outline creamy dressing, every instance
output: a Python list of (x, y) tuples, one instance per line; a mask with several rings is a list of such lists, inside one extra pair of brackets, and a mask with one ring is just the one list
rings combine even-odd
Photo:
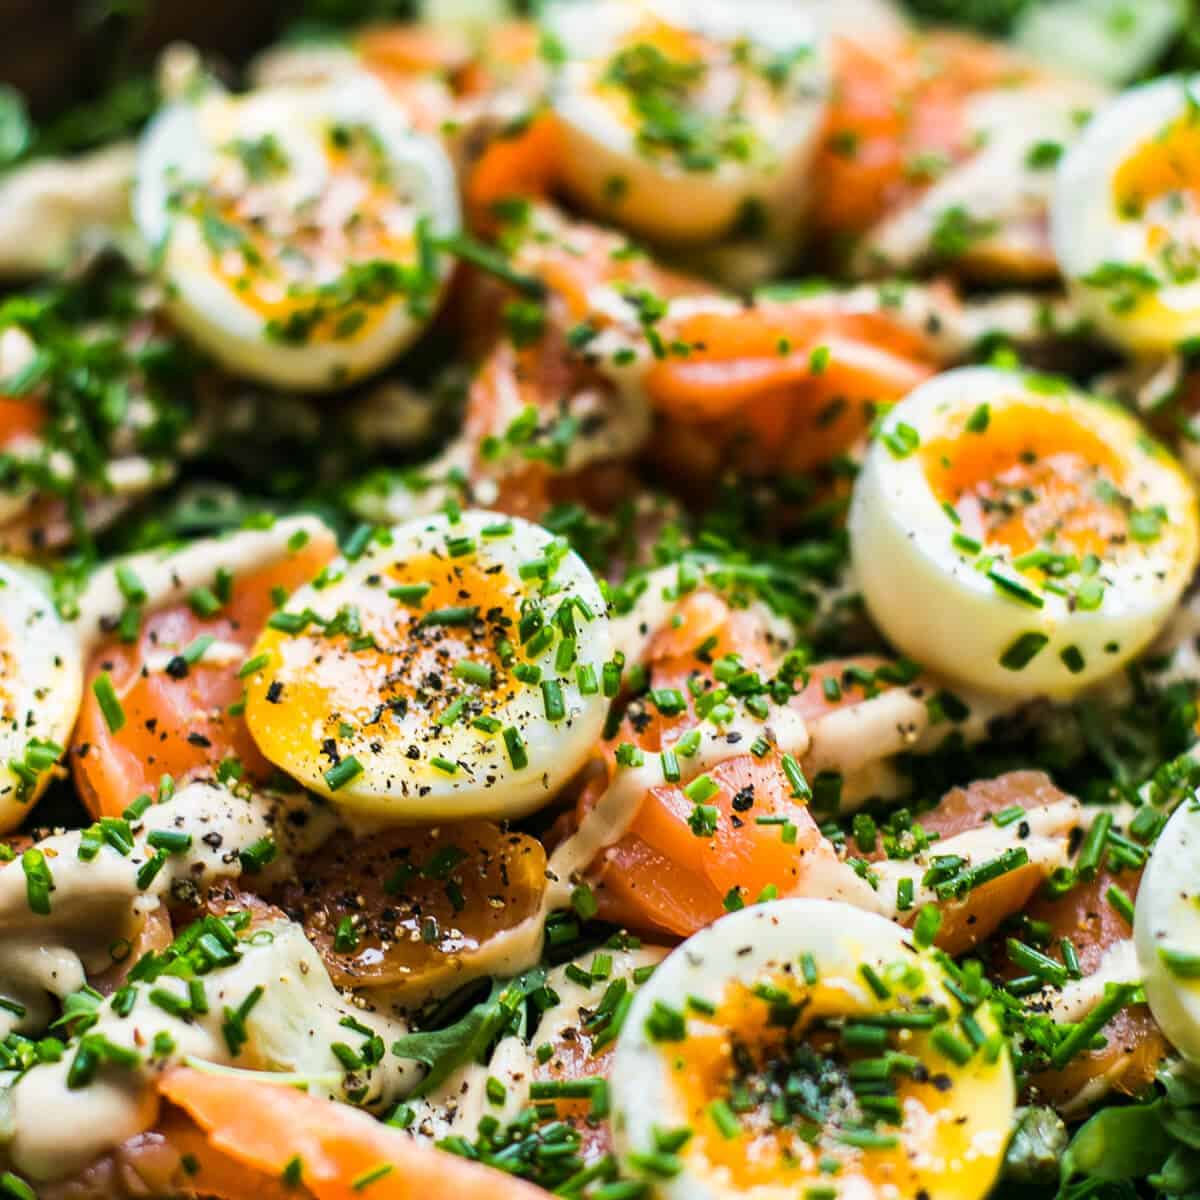
[[(73, 1058), (71, 1050), (58, 1062), (40, 1064), (27, 1071), (9, 1091), (7, 1099), (11, 1132), (6, 1152), (16, 1168), (36, 1180), (62, 1178), (86, 1167), (94, 1159), (155, 1122), (158, 1104), (151, 1084), (155, 1076), (171, 1064), (194, 1059), (203, 1064), (233, 1065), (257, 1072), (285, 1072), (317, 1093), (343, 1100), (351, 1089), (366, 1088), (358, 1103), (375, 1106), (391, 1102), (420, 1074), (417, 1065), (386, 1053), (377, 1067), (347, 1072), (330, 1048), (336, 1042), (356, 1047), (364, 1036), (341, 1023), (348, 1018), (388, 1041), (407, 1031), (403, 1023), (355, 1006), (338, 994), (313, 948), (298, 925), (285, 921), (263, 925), (239, 944), (240, 962), (203, 976), (209, 1012), (183, 1018), (168, 1012), (149, 998), (154, 991), (164, 991), (184, 1003), (188, 994), (186, 981), (167, 975), (140, 989), (133, 1010), (123, 1018), (106, 1002), (90, 1032), (141, 1055), (136, 1067), (106, 1066), (89, 1085), (72, 1089), (67, 1079)], [(233, 1055), (222, 1029), (227, 1009), (242, 1006), (256, 987), (263, 991), (245, 1019), (246, 1044)], [(164, 1034), (171, 1039), (171, 1051), (155, 1055), (154, 1040)]]
[(1105, 985), (1109, 983), (1140, 983), (1142, 976), (1133, 939), (1127, 938), (1116, 942), (1107, 949), (1095, 970), (1084, 978), (1067, 982), (1061, 990), (1044, 992), (1045, 1010), (1057, 1023), (1074, 1023), (1080, 1021), (1103, 999)]
[(123, 142), (77, 158), (41, 160), (11, 172), (0, 184), (0, 275), (7, 277), (42, 274), (61, 267), (77, 244), (88, 235), (110, 237), (127, 226), (129, 218), (128, 204), (136, 153), (133, 143)]
[(223, 568), (235, 575), (265, 567), (285, 558), (292, 552), (289, 542), (304, 536), (327, 544), (333, 549), (333, 535), (317, 517), (300, 516), (277, 520), (266, 530), (242, 530), (220, 539), (205, 539), (170, 552), (152, 551), (108, 563), (93, 574), (81, 598), (76, 625), (86, 652), (103, 638), (124, 609), (125, 601), (117, 579), (117, 566), (126, 565), (134, 571), (147, 594), (145, 605), (149, 611), (182, 601), (193, 588), (211, 584), (217, 570)]
[[(220, 880), (237, 879), (243, 874), (239, 853), (264, 837), (274, 839), (278, 855), (254, 880), (267, 884), (288, 874), (294, 858), (319, 845), (334, 827), (333, 815), (301, 794), (284, 798), (243, 797), (207, 783), (193, 783), (181, 789), (171, 801), (149, 808), (135, 831), (135, 848), (126, 856), (104, 841), (91, 861), (78, 857), (85, 832), (77, 830), (47, 838), (37, 844), (53, 879), (48, 915), (31, 911), (25, 872), (19, 860), (0, 869), (0, 995), (37, 989), (60, 998), (81, 987), (86, 976), (104, 971), (114, 964), (114, 949), (134, 942), (146, 918), (166, 897), (187, 900)], [(190, 833), (193, 841), (185, 851), (167, 856), (161, 868), (145, 888), (139, 887), (136, 876), (155, 852), (145, 840), (155, 830)], [(11, 1020), (17, 1030), (36, 1030), (32, 1012), (23, 1021), (0, 1009), (0, 1021)]]
[[(73, 1089), (67, 1083), (73, 1049), (60, 1062), (40, 1064), (21, 1076), (7, 1093), (8, 1156), (17, 1168), (38, 1179), (66, 1176), (153, 1122), (157, 1104), (148, 1085), (155, 1071), (186, 1058), (309, 1077), (327, 1094), (340, 1096), (351, 1086), (367, 1089), (359, 1102), (385, 1104), (416, 1079), (416, 1064), (386, 1057), (377, 1069), (357, 1071), (351, 1081), (329, 1047), (337, 1041), (353, 1046), (363, 1037), (339, 1023), (350, 1017), (389, 1040), (407, 1029), (382, 1006), (351, 1002), (338, 993), (300, 926), (276, 920), (241, 942), (239, 962), (204, 976), (209, 1013), (180, 1017), (149, 1001), (150, 986), (140, 984), (133, 1013), (123, 1018), (105, 1001), (92, 1032), (145, 1055), (137, 1069), (108, 1067), (91, 1086)], [(0, 870), (0, 996), (26, 1006), (24, 1017), (0, 1009), (10, 1029), (37, 1032), (52, 1015), (51, 997), (61, 999), (84, 986), (88, 977), (113, 965), (115, 949), (133, 943), (148, 913), (169, 897), (185, 901), (219, 880), (234, 880), (244, 874), (239, 852), (266, 836), (275, 839), (278, 855), (253, 880), (267, 885), (294, 872), (294, 859), (315, 849), (336, 827), (331, 813), (302, 796), (283, 799), (238, 795), (205, 783), (192, 783), (167, 802), (148, 809), (127, 857), (105, 842), (90, 861), (80, 858), (81, 830), (55, 836), (38, 843), (53, 878), (49, 915), (35, 914), (30, 907), (25, 873), (19, 861)], [(152, 882), (139, 889), (136, 874), (154, 852), (145, 839), (154, 830), (190, 833), (193, 841), (186, 850), (168, 856)], [(221, 1030), (226, 1008), (239, 1006), (257, 985), (264, 990), (246, 1020), (247, 1045), (234, 1057)], [(175, 1048), (154, 1058), (144, 1052), (158, 1032), (169, 1034)], [(151, 986), (185, 999), (186, 982), (163, 975)], [(62, 1123), (44, 1120), (51, 1109), (70, 1122), (70, 1149), (61, 1144)]]
[[(618, 841), (629, 829), (648, 790), (665, 784), (658, 754), (647, 754), (641, 766), (619, 767), (604, 794), (582, 820), (577, 830), (554, 851), (546, 873), (551, 882), (544, 901), (550, 909), (567, 906), (574, 883), (602, 850)], [(700, 747), (691, 758), (680, 757), (681, 786), (730, 758), (746, 755), (753, 740), (761, 734), (771, 740), (780, 752), (801, 756), (808, 744), (807, 726), (798, 712), (785, 706), (775, 709), (766, 723), (740, 716), (719, 730), (711, 726), (697, 726), (701, 736)]]
[(990, 861), (1014, 846), (1025, 849), (1030, 863), (1040, 867), (1045, 875), (1070, 862), (1069, 841), (1071, 832), (1081, 824), (1081, 807), (1074, 799), (1065, 799), (1028, 809), (1019, 823), (1000, 827), (992, 823), (934, 842), (929, 850), (908, 860), (888, 859), (871, 865), (879, 880), (879, 897), (888, 916), (898, 920), (903, 915), (897, 904), (897, 885), (902, 878), (913, 882), (912, 904), (905, 912), (918, 911), (923, 904), (939, 902), (933, 887), (922, 883), (922, 878), (933, 856), (960, 855), (969, 866)]

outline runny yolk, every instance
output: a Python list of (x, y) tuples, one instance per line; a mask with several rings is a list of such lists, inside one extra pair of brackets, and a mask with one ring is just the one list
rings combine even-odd
[[(694, 1171), (717, 1172), (738, 1192), (774, 1185), (799, 1188), (804, 1183), (837, 1183), (840, 1195), (876, 1195), (890, 1186), (901, 1196), (912, 1196), (936, 1183), (940, 1167), (971, 1157), (971, 1134), (957, 1115), (965, 1099), (959, 1096), (955, 1068), (927, 1048), (927, 1034), (894, 1030), (887, 1050), (845, 1050), (839, 1043), (840, 1033), (827, 1019), (856, 1015), (858, 985), (834, 979), (804, 989), (791, 977), (771, 980), (769, 986), (794, 1006), (794, 1023), (780, 1016), (780, 1006), (739, 982), (732, 985), (712, 1016), (690, 1017), (684, 1041), (664, 1044), (693, 1135), (685, 1152)], [(861, 1095), (879, 1096), (886, 1088), (855, 1083), (855, 1062), (880, 1060), (891, 1052), (922, 1064), (892, 1075), (889, 1096), (899, 1106), (900, 1118), (877, 1118)], [(736, 1115), (736, 1133), (713, 1118), (713, 1105), (723, 1103)], [(880, 1145), (849, 1145), (862, 1129), (874, 1130)]]
[(1183, 194), (1200, 203), (1200, 120), (1189, 114), (1170, 123), (1158, 134), (1144, 142), (1124, 160), (1114, 175), (1113, 186), (1113, 199), (1119, 214), (1133, 218), (1140, 217), (1151, 204), (1168, 196)]
[[(444, 730), (436, 722), (458, 704), (452, 723), (457, 727), (506, 703), (519, 685), (505, 672), (498, 647), (504, 640), (515, 640), (520, 592), (508, 575), (470, 556), (455, 558), (428, 554), (401, 561), (380, 572), (375, 585), (356, 588), (351, 602), (340, 611), (355, 614), (333, 634), (315, 624), (296, 635), (268, 629), (254, 650), (270, 654), (271, 662), (250, 686), (247, 715), (257, 740), (267, 753), (300, 754), (316, 740), (330, 760), (400, 736), (416, 745), (421, 759), (437, 755)], [(491, 684), (468, 683), (455, 674), (455, 666), (464, 660), (491, 669)], [(420, 594), (394, 595), (396, 589), (415, 589)]]
[(1119, 455), (1100, 437), (1069, 416), (1032, 405), (1014, 404), (992, 409), (986, 429), (977, 433), (966, 430), (922, 444), (921, 453), (925, 474), (938, 501), (954, 507), (963, 532), (987, 545), (1006, 547), (1015, 558), (1037, 548), (1080, 557), (1089, 553), (1102, 556), (1127, 540), (1130, 503), (1120, 490), (1126, 469)]
[(231, 192), (220, 178), (214, 180), (211, 193), (185, 197), (184, 204), (203, 223), (215, 272), (240, 302), (264, 319), (286, 324), (288, 317), (300, 316), (305, 322), (283, 340), (323, 339), (347, 342), (370, 331), (383, 318), (383, 301), (393, 296), (396, 287), (389, 276), (354, 286), (325, 286), (342, 278), (350, 267), (375, 262), (412, 264), (418, 252), (405, 210), (404, 196), (392, 179), (383, 151), (368, 130), (330, 128), (323, 148), (329, 175), (323, 195), (290, 213), (279, 208), (288, 201), (277, 194), (274, 178), (251, 179), (243, 192)]

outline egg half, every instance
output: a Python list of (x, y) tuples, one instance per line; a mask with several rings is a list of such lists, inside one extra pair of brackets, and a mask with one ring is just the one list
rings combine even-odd
[(1137, 891), (1134, 925), (1134, 939), (1147, 1001), (1155, 1020), (1176, 1049), (1193, 1065), (1200, 1065), (1200, 805), (1194, 795), (1183, 801), (1174, 811), (1155, 843)]
[(1113, 673), (1145, 646), (1165, 623), (1196, 568), (1197, 542), (1196, 496), (1179, 465), (1122, 409), (1087, 397), (1057, 379), (991, 368), (964, 368), (944, 373), (920, 386), (886, 415), (855, 486), (849, 521), (854, 568), (870, 615), (887, 637), (908, 656), (953, 680), (1007, 697), (1068, 696)]
[(4, 764), (0, 784), (0, 834), (15, 828), (23, 822), (50, 779), (50, 771), (64, 751), (79, 709), (82, 693), (82, 651), (75, 633), (58, 615), (44, 580), (35, 569), (13, 562), (0, 562), (0, 764)]
[(636, 994), (618, 1042), (611, 1077), (617, 1149), (643, 1163), (674, 1155), (678, 1168), (656, 1184), (656, 1194), (670, 1200), (716, 1200), (730, 1196), (774, 1200), (814, 1194), (857, 1200), (880, 1196), (972, 1200), (986, 1195), (995, 1179), (1010, 1132), (1016, 1092), (1005, 1042), (986, 1003), (965, 1011), (947, 988), (941, 966), (892, 921), (848, 905), (824, 900), (793, 899), (757, 905), (721, 919), (674, 950)]
[(421, 331), (436, 307), (450, 264), (436, 253), (436, 239), (459, 229), (459, 210), (454, 171), (438, 141), (413, 131), (403, 110), (379, 81), (362, 72), (338, 75), (314, 86), (263, 88), (237, 97), (216, 89), (164, 109), (142, 137), (133, 206), (141, 234), (155, 251), (173, 319), (229, 370), (268, 384), (314, 390), (340, 386), (379, 368), (400, 353)]
[(604, 597), (586, 565), (566, 544), (532, 522), (473, 509), (460, 515), (419, 519), (379, 533), (355, 561), (340, 561), (310, 585), (295, 592), (261, 635), (248, 662), (246, 720), (265, 757), (311, 790), (331, 798), (341, 809), (395, 822), (518, 816), (546, 803), (587, 759), (600, 737), (608, 705), (601, 681), (613, 651)]
[(811, 10), (784, 0), (601, 0), (557, 0), (542, 14), (553, 75), (550, 98), (563, 132), (561, 169), (567, 189), (592, 212), (662, 242), (694, 242), (767, 229), (782, 237), (803, 209), (807, 171), (824, 115), (829, 75), (828, 44)]
[(1200, 80), (1170, 77), (1127, 91), (1099, 110), (1060, 164), (1053, 202), (1052, 225), (1054, 246), (1061, 267), (1090, 316), (1116, 342), (1134, 352), (1165, 351), (1200, 333)]

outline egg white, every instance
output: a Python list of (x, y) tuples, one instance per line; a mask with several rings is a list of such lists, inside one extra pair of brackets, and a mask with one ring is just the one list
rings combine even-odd
[(82, 650), (74, 631), (58, 616), (45, 581), (35, 569), (13, 561), (0, 561), (0, 764), (4, 764), (0, 784), (0, 834), (20, 826), (51, 778), (50, 767), (57, 756), (47, 742), (61, 749), (69, 739), (81, 703), (82, 689)]
[(1156, 1021), (1176, 1049), (1193, 1065), (1200, 1065), (1200, 978), (1190, 978), (1173, 971), (1162, 956), (1161, 951), (1200, 955), (1200, 809), (1192, 796), (1179, 805), (1156, 840), (1139, 885), (1135, 909), (1134, 940), (1148, 1004)]
[(1053, 198), (1052, 235), (1060, 266), (1085, 310), (1105, 334), (1120, 345), (1134, 352), (1164, 351), (1200, 333), (1200, 275), (1187, 268), (1174, 280), (1150, 243), (1157, 228), (1178, 244), (1184, 268), (1200, 260), (1200, 213), (1195, 202), (1181, 193), (1200, 187), (1200, 178), (1192, 179), (1176, 194), (1179, 204), (1160, 199), (1141, 214), (1122, 214), (1116, 193), (1117, 177), (1126, 161), (1178, 122), (1193, 122), (1197, 82), (1171, 76), (1124, 92), (1099, 110), (1060, 164)]
[[(565, 184), (578, 201), (596, 213), (657, 241), (684, 243), (712, 241), (735, 230), (749, 205), (756, 205), (776, 237), (792, 231), (804, 206), (805, 177), (821, 126), (829, 80), (828, 40), (815, 14), (786, 0), (639, 0), (634, 4), (615, 0), (557, 0), (542, 15), (548, 35), (565, 58), (556, 68), (549, 95), (564, 134), (561, 167)], [(741, 41), (766, 56), (804, 52), (779, 90), (763, 93), (748, 67), (723, 67), (709, 74), (710, 86), (728, 94), (714, 100), (713, 111), (724, 111), (736, 102), (738, 83), (749, 80), (747, 122), (756, 147), (747, 161), (735, 161), (726, 154), (712, 170), (689, 170), (670, 152), (647, 153), (638, 143), (639, 116), (624, 104), (624, 92), (601, 84), (612, 58), (648, 19), (673, 29), (703, 35), (724, 50)]]
[[(924, 977), (917, 991), (952, 1014), (959, 1012), (932, 957), (915, 950), (910, 933), (888, 919), (841, 902), (810, 899), (790, 899), (755, 905), (724, 917), (684, 942), (657, 967), (652, 977), (637, 991), (617, 1044), (611, 1075), (615, 1141), (620, 1154), (655, 1152), (659, 1133), (689, 1124), (687, 1101), (679, 1088), (676, 1042), (655, 1040), (646, 1025), (657, 1004), (688, 1014), (689, 1028), (705, 1034), (716, 1020), (689, 1005), (689, 997), (718, 1007), (732, 986), (801, 984), (801, 957), (811, 954), (821, 986), (833, 990), (844, 1003), (840, 1016), (865, 1015), (896, 1007), (899, 1001), (876, 999), (861, 972), (865, 964), (884, 978), (897, 968), (918, 968)], [(971, 1150), (951, 1163), (925, 1144), (937, 1123), (923, 1106), (919, 1117), (907, 1109), (902, 1140), (911, 1163), (927, 1177), (929, 1193), (950, 1200), (984, 1197), (994, 1180), (1010, 1130), (1016, 1091), (1007, 1052), (1003, 1051), (989, 1064), (979, 1054), (961, 1068), (938, 1056), (929, 1069), (945, 1073), (954, 1081), (946, 1103), (953, 1106)], [(783, 1173), (778, 1183), (747, 1192), (729, 1180), (726, 1169), (683, 1147), (679, 1174), (656, 1182), (655, 1195), (666, 1200), (713, 1200), (752, 1195), (758, 1200), (781, 1200), (803, 1194), (804, 1186), (838, 1177), (803, 1178)], [(990, 1033), (995, 1019), (982, 1007), (975, 1012)], [(895, 1184), (888, 1192), (898, 1198), (910, 1193)], [(904, 1048), (916, 1054), (919, 1047), (910, 1038)]]
[[(518, 816), (546, 803), (589, 757), (600, 736), (608, 705), (601, 688), (582, 690), (576, 668), (587, 665), (598, 682), (613, 652), (605, 601), (586, 564), (537, 524), (475, 509), (452, 521), (444, 515), (414, 520), (389, 530), (353, 562), (340, 561), (321, 578), (290, 596), (286, 613), (312, 613), (326, 622), (353, 608), (379, 649), (354, 649), (348, 637), (327, 638), (315, 620), (300, 634), (268, 628), (259, 639), (250, 658), (268, 661), (248, 677), (246, 718), (251, 732), (268, 760), (343, 810), (394, 822)], [(553, 637), (542, 647), (535, 636), (523, 640), (517, 615), (523, 600), (538, 608)], [(553, 619), (565, 603), (573, 613), (575, 652), (573, 662), (558, 661), (565, 636)], [(459, 676), (454, 669), (463, 658), (492, 668), (494, 685)], [(334, 787), (328, 774), (335, 761), (354, 756), (362, 772)], [(478, 609), (478, 620), (446, 625), (430, 616), (457, 607)], [(557, 680), (562, 696), (563, 716), (552, 719), (541, 683)], [(421, 586), (421, 580), (435, 584), (425, 599), (389, 597), (392, 587)], [(529, 573), (557, 549), (563, 556), (547, 580)], [(514, 649), (509, 668), (492, 652), (498, 635), (509, 639)], [(470, 539), (474, 548), (456, 558), (449, 550), (453, 539)], [(506, 739), (505, 730), (515, 731), (526, 762)], [(515, 668), (537, 668), (539, 679), (520, 679)], [(439, 721), (460, 700), (457, 716)]]
[[(1121, 410), (1034, 376), (991, 368), (963, 368), (944, 373), (922, 385), (889, 412), (856, 482), (849, 521), (854, 567), (871, 617), (902, 652), (955, 681), (1006, 697), (1069, 696), (1116, 671), (1149, 642), (1168, 619), (1197, 565), (1196, 495), (1176, 461), (1149, 439), (1135, 420)], [(1127, 473), (1123, 487), (1137, 510), (1161, 505), (1167, 514), (1154, 541), (1128, 541), (1102, 556), (1096, 578), (1104, 586), (1100, 606), (1086, 610), (1077, 603), (1079, 574), (1055, 582), (1068, 592), (1060, 596), (1014, 566), (1006, 546), (985, 542), (977, 552), (955, 544), (956, 526), (931, 487), (920, 447), (900, 458), (886, 444), (906, 427), (925, 443), (944, 435), (987, 438), (989, 433), (961, 433), (966, 418), (985, 404), (993, 417), (1011, 404), (1033, 407), (1051, 421), (1077, 426), (1108, 446)], [(1013, 668), (1001, 660), (1025, 635), (1048, 639), (1024, 666)], [(980, 567), (990, 557), (993, 571), (1037, 594), (1040, 608), (1014, 597)]]
[[(253, 195), (257, 216), (285, 244), (294, 244), (292, 229), (312, 219), (324, 233), (341, 236), (363, 211), (352, 188), (371, 185), (364, 171), (335, 172), (326, 149), (332, 126), (366, 130), (389, 181), (381, 230), (398, 241), (413, 240), (419, 220), (427, 221), (430, 236), (450, 235), (459, 228), (459, 205), (453, 169), (438, 141), (413, 131), (405, 113), (383, 85), (365, 72), (347, 71), (315, 84), (262, 88), (238, 97), (213, 89), (194, 100), (171, 104), (149, 125), (140, 145), (133, 210), (142, 237), (154, 249), (172, 318), (229, 370), (269, 384), (317, 391), (347, 383), (388, 363), (418, 336), (434, 309), (450, 266), (444, 256), (437, 256), (424, 305), (413, 305), (403, 291), (346, 309), (367, 319), (349, 334), (322, 327), (296, 342), (271, 336), (264, 306), (250, 302), (248, 291), (265, 292), (285, 315), (308, 298), (292, 299), (287, 289), (299, 280), (308, 296), (314, 287), (334, 283), (353, 265), (382, 261), (414, 269), (419, 250), (400, 252), (386, 245), (367, 255), (356, 249), (356, 263), (333, 251), (329, 261), (300, 266), (290, 258), (283, 276), (283, 255), (261, 267), (241, 265), (239, 249), (212, 239), (212, 226), (176, 202), (183, 192)], [(234, 145), (272, 137), (284, 157), (266, 178), (254, 179), (238, 160)], [(234, 276), (255, 281), (252, 289), (241, 288)], [(264, 271), (275, 273), (264, 285)]]

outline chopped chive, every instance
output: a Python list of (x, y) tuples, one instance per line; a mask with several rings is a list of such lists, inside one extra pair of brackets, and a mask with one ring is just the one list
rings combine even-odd
[(933, 1030), (930, 1036), (930, 1042), (939, 1052), (959, 1066), (965, 1065), (973, 1055), (971, 1046), (952, 1032), (949, 1028), (942, 1026)]
[(1004, 668), (1011, 671), (1019, 671), (1024, 669), (1041, 651), (1049, 643), (1049, 637), (1041, 632), (1029, 631), (1018, 636), (1003, 652), (999, 661)]
[(239, 669), (238, 674), (238, 679), (244, 679), (262, 670), (268, 666), (270, 662), (270, 655), (266, 653), (262, 653), (251, 658), (245, 661)]
[(1009, 960), (1015, 965), (1046, 982), (1060, 988), (1067, 980), (1067, 968), (1060, 963), (1018, 939), (1011, 937), (1007, 939), (1006, 946)]
[(528, 766), (528, 754), (524, 743), (517, 729), (513, 725), (504, 729), (503, 738), (511, 765), (518, 771)]
[(1107, 848), (1107, 841), (1113, 822), (1113, 817), (1111, 811), (1101, 810), (1095, 817), (1080, 847), (1076, 862), (1075, 870), (1078, 877), (1086, 881), (1094, 879), (1103, 862)]
[(153, 830), (148, 834), (147, 841), (152, 847), (165, 851), (169, 854), (182, 853), (191, 847), (193, 840), (192, 834), (181, 830)]
[(1069, 645), (1060, 652), (1060, 659), (1071, 674), (1079, 674), (1086, 668), (1086, 662), (1084, 656), (1077, 646)]
[(796, 799), (809, 800), (812, 796), (811, 788), (797, 760), (790, 754), (783, 754), (781, 761), (782, 768), (791, 788), (791, 797)]
[(1106, 983), (1104, 997), (1058, 1044), (1051, 1053), (1051, 1065), (1060, 1070), (1080, 1051), (1089, 1045), (1093, 1037), (1123, 1008), (1130, 1003), (1140, 986), (1132, 983)]
[(1134, 919), (1134, 902), (1124, 890), (1116, 884), (1111, 884), (1106, 892), (1106, 900), (1132, 927)]
[(1043, 608), (1045, 603), (1042, 597), (1021, 582), (1010, 578), (993, 569), (987, 571), (987, 577), (997, 589), (1025, 605), (1038, 609)]
[(1060, 941), (1060, 950), (1069, 975), (1073, 979), (1078, 979), (1082, 977), (1082, 971), (1077, 952), (1073, 942), (1069, 937), (1063, 937)]
[(342, 554), (351, 562), (356, 561), (362, 556), (374, 534), (374, 527), (366, 523), (361, 523), (350, 533), (342, 547)]
[(859, 967), (859, 973), (866, 982), (875, 996), (879, 999), (887, 999), (891, 997), (891, 990), (873, 967), (868, 963), (862, 963)]
[(478, 615), (478, 606), (449, 606), (433, 610), (423, 615), (419, 623), (423, 626), (466, 626), (474, 623)]
[(740, 1133), (740, 1126), (733, 1110), (725, 1100), (719, 1098), (710, 1102), (706, 1110), (710, 1118), (724, 1138), (731, 1139), (738, 1137)]
[(213, 634), (202, 634), (195, 638), (184, 650), (181, 656), (187, 663), (193, 665), (202, 659), (204, 655), (216, 640)]
[(701, 805), (714, 796), (720, 791), (720, 786), (708, 774), (702, 774), (685, 786), (683, 790), (686, 797), (694, 804)]
[(970, 414), (965, 424), (967, 432), (978, 434), (985, 432), (990, 422), (990, 406), (985, 402), (979, 404)]
[(158, 851), (141, 866), (135, 876), (136, 887), (143, 891), (147, 889), (157, 876), (166, 862), (168, 855), (164, 852)]
[(203, 619), (212, 617), (222, 608), (221, 602), (211, 589), (206, 587), (200, 587), (190, 590), (187, 601), (193, 613), (198, 617)]
[(566, 709), (561, 684), (557, 679), (550, 679), (542, 682), (541, 687), (544, 711), (548, 720), (552, 722), (562, 721), (566, 715)]
[(674, 751), (669, 749), (661, 752), (660, 759), (664, 781), (671, 783), (678, 783), (681, 778), (681, 771), (678, 759)]
[(105, 670), (93, 681), (93, 692), (99, 704), (109, 731), (113, 733), (119, 732), (126, 725), (126, 715), (118, 697), (110, 674)]
[(33, 913), (45, 916), (50, 914), (51, 910), (50, 894), (56, 887), (48, 864), (42, 851), (32, 847), (24, 851), (21, 857), (22, 868), (26, 879), (26, 893), (28, 906)]
[(408, 606), (419, 606), (431, 589), (432, 585), (428, 583), (417, 583), (413, 584), (401, 585), (389, 589), (388, 594), (389, 598), (395, 599)]
[(327, 770), (323, 776), (326, 784), (331, 791), (337, 791), (363, 773), (363, 767), (354, 755), (350, 755), (343, 758)]
[(478, 686), (485, 687), (491, 686), (493, 679), (493, 672), (491, 667), (485, 664), (467, 660), (461, 660), (455, 664), (453, 671), (455, 677)]
[(264, 836), (254, 841), (239, 852), (238, 857), (243, 871), (248, 874), (258, 874), (277, 857), (278, 850), (275, 840), (269, 836)]
[(942, 923), (942, 916), (935, 904), (926, 904), (920, 911), (913, 926), (914, 940), (919, 947), (926, 948), (934, 944)]
[(837, 1130), (834, 1135), (835, 1140), (843, 1144), (863, 1149), (891, 1149), (896, 1147), (899, 1143), (898, 1135), (883, 1133), (876, 1130), (867, 1128), (848, 1128), (844, 1127)]

